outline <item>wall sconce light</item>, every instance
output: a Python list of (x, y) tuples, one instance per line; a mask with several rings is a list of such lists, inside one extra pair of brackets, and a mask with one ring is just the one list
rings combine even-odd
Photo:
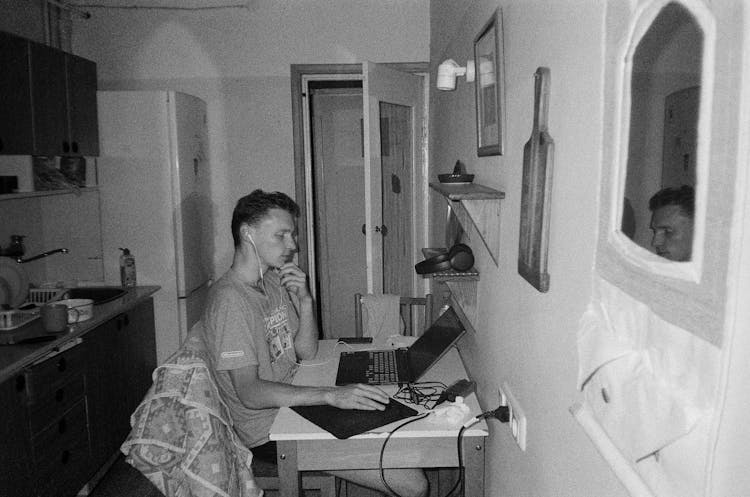
[(457, 76), (466, 76), (466, 82), (473, 82), (475, 77), (475, 69), (473, 60), (468, 60), (466, 66), (467, 67), (461, 67), (452, 59), (447, 59), (438, 66), (437, 79), (437, 89), (442, 90), (454, 90), (455, 88)]

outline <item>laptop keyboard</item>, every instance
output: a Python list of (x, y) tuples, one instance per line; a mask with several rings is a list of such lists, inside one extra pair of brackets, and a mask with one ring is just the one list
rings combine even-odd
[(369, 363), (366, 369), (366, 376), (369, 382), (397, 382), (398, 378), (397, 367), (395, 358), (396, 354), (391, 351), (370, 351)]

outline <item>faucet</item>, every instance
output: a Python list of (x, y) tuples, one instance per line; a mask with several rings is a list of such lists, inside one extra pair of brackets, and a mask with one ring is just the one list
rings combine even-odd
[(32, 257), (24, 258), (20, 256), (15, 259), (17, 263), (25, 263), (46, 257), (53, 254), (58, 253), (68, 253), (68, 248), (59, 248), (46, 252), (42, 253)]

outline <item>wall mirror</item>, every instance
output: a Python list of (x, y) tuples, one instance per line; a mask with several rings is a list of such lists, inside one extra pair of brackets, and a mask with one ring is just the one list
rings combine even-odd
[[(630, 81), (630, 119), (621, 225), (621, 230), (638, 245), (668, 260), (688, 262), (692, 258), (693, 226), (694, 212), (685, 212), (696, 186), (697, 141), (703, 45), (703, 33), (694, 16), (679, 3), (670, 3), (662, 8), (636, 46), (633, 54)], [(650, 207), (650, 200), (659, 190), (670, 189), (656, 197)]]
[[(600, 224), (596, 264), (597, 274), (644, 303), (658, 316), (717, 345), (721, 343), (724, 299), (726, 294), (727, 258), (733, 195), (734, 163), (727, 163), (727, 150), (736, 143), (736, 129), (729, 127), (736, 105), (726, 91), (731, 72), (731, 61), (717, 51), (716, 18), (701, 0), (636, 0), (631, 3), (614, 4), (607, 14), (605, 85), (605, 112)], [(656, 239), (664, 234), (652, 230), (652, 213), (648, 201), (662, 188), (692, 188), (694, 214), (683, 255), (677, 256), (659, 245)]]

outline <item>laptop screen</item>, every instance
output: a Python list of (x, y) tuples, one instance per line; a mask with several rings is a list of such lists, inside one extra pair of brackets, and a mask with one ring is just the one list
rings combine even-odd
[(454, 310), (450, 307), (408, 348), (408, 355), (413, 381), (418, 379), (464, 334), (465, 330)]

